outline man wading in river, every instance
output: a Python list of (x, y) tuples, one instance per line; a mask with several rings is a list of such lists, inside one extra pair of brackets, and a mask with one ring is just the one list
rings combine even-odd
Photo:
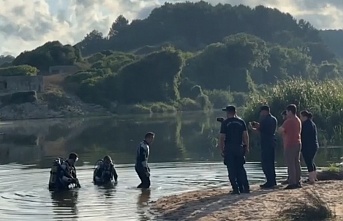
[(140, 183), (137, 188), (149, 188), (150, 186), (150, 169), (148, 165), (149, 149), (150, 149), (149, 145), (153, 142), (155, 135), (153, 132), (148, 132), (145, 136), (144, 140), (140, 143), (137, 152), (136, 160), (135, 169), (141, 181), (141, 185)]
[[(224, 163), (227, 167), (229, 178), (232, 188), (232, 194), (248, 193), (250, 192), (249, 183), (248, 183), (246, 171), (244, 167), (245, 161), (245, 155), (249, 150), (249, 136), (247, 130), (246, 124), (243, 119), (237, 117), (236, 112), (236, 108), (233, 106), (228, 106), (222, 110), (227, 113), (227, 119), (222, 122), (220, 132), (219, 143), (219, 147), (221, 151), (224, 158)], [(239, 183), (242, 185), (240, 189)]]

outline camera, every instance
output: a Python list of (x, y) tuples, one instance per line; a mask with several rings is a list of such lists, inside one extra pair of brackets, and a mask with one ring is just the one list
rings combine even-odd
[(225, 119), (223, 117), (219, 117), (215, 119), (219, 122), (223, 122)]

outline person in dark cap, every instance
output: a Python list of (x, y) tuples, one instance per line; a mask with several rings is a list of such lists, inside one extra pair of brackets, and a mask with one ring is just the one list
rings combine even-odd
[(266, 183), (259, 186), (262, 188), (272, 188), (277, 185), (276, 181), (275, 166), (275, 158), (276, 138), (275, 136), (277, 128), (277, 120), (270, 112), (270, 106), (265, 105), (260, 108), (260, 122), (251, 122), (250, 124), (252, 129), (259, 132), (260, 134), (261, 154), (261, 158), (262, 168), (266, 178)]
[(221, 109), (227, 113), (227, 118), (222, 122), (220, 132), (219, 143), (218, 145), (222, 153), (224, 159), (224, 163), (227, 167), (229, 179), (232, 187), (232, 194), (249, 193), (250, 189), (246, 171), (244, 167), (245, 161), (245, 156), (249, 149), (249, 137), (245, 121), (242, 119), (237, 117), (236, 112), (235, 106), (226, 106), (228, 107)]

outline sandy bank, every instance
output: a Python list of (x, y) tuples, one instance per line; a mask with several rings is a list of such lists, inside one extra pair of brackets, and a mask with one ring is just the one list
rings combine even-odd
[(153, 211), (158, 213), (157, 220), (173, 220), (192, 221), (199, 220), (203, 221), (226, 220), (280, 220), (280, 212), (289, 207), (298, 199), (307, 200), (306, 193), (313, 191), (319, 194), (322, 200), (328, 203), (329, 207), (333, 210), (337, 217), (337, 220), (343, 220), (343, 181), (321, 181), (314, 185), (304, 185), (302, 189), (288, 190), (284, 190), (280, 188), (272, 190), (261, 190), (256, 186), (252, 186), (252, 192), (249, 194), (233, 195), (229, 195), (230, 187), (203, 190), (184, 193), (183, 194), (164, 197), (154, 202), (151, 208)]

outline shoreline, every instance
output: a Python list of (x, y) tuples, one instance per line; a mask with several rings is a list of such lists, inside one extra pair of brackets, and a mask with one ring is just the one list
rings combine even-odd
[(153, 202), (150, 210), (157, 220), (161, 220), (204, 221), (227, 220), (233, 221), (252, 220), (282, 220), (282, 211), (291, 207), (300, 200), (305, 205), (312, 202), (308, 199), (307, 195), (313, 193), (318, 195), (329, 207), (336, 217), (336, 220), (343, 220), (343, 200), (342, 195), (343, 185), (343, 181), (335, 181), (319, 181), (314, 185), (303, 184), (303, 188), (291, 190), (284, 190), (282, 185), (270, 190), (261, 190), (258, 185), (251, 185), (251, 194), (229, 195), (230, 187), (220, 187), (194, 191), (163, 197)]

